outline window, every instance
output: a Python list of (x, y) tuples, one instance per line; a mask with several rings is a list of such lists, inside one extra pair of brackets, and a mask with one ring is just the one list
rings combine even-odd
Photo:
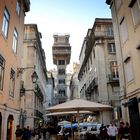
[(17, 0), (16, 9), (17, 14), (20, 15), (21, 5), (19, 1), (20, 0)]
[(127, 6), (132, 7), (133, 6), (136, 0), (128, 0), (129, 5)]
[(14, 30), (13, 40), (13, 44), (12, 48), (14, 52), (15, 54), (17, 50), (18, 35), (16, 28)]
[(59, 60), (59, 65), (65, 65), (65, 60)]
[(0, 90), (4, 89), (3, 88), (4, 76), (5, 65), (5, 61), (4, 58), (0, 55)]
[(8, 10), (5, 8), (3, 16), (2, 27), (2, 32), (5, 37), (9, 36), (8, 35), (8, 31), (9, 25), (10, 16)]
[(59, 75), (65, 75), (65, 69), (59, 69), (58, 71)]
[(113, 28), (112, 27), (108, 27), (107, 32), (107, 36), (113, 36)]
[(59, 79), (59, 84), (65, 84), (65, 79)]
[(108, 43), (108, 52), (111, 53), (116, 53), (115, 43)]
[(132, 7), (131, 9), (133, 21), (134, 25), (137, 26), (140, 22), (140, 8), (138, 4), (138, 1), (136, 1)]
[(132, 62), (130, 57), (129, 60), (128, 58), (125, 62), (125, 74), (127, 82), (129, 82), (133, 80), (134, 78), (132, 66)]
[(11, 68), (10, 74), (10, 78), (9, 89), (9, 94), (10, 96), (14, 97), (14, 93), (15, 79), (15, 71)]
[(66, 44), (67, 43), (69, 42), (69, 38), (67, 36), (65, 39)]
[(59, 95), (62, 97), (66, 96), (65, 95), (65, 90), (61, 89), (60, 91), (59, 89)]
[(118, 79), (119, 77), (118, 69), (117, 62), (118, 61), (114, 61), (110, 62), (112, 76), (113, 79)]
[(120, 23), (120, 33), (121, 37), (121, 41), (124, 45), (125, 42), (128, 38), (128, 33), (126, 23), (125, 18), (123, 17)]

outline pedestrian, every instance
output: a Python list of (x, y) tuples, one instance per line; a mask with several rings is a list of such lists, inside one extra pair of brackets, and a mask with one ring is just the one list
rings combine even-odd
[(46, 127), (44, 126), (42, 126), (41, 129), (43, 136), (43, 140), (46, 140)]
[(120, 124), (118, 132), (119, 140), (121, 140), (125, 139), (125, 135), (124, 137), (125, 131), (124, 126), (124, 122), (120, 122)]
[(116, 135), (118, 134), (118, 130), (116, 126), (115, 127), (114, 123), (111, 123), (107, 131), (107, 132), (109, 136), (110, 140), (116, 140)]
[(131, 136), (131, 129), (128, 122), (126, 122), (124, 129), (124, 136), (125, 140), (130, 140)]
[(99, 133), (100, 140), (109, 140), (109, 136), (107, 132), (109, 130), (105, 127), (107, 126), (102, 126), (102, 128), (100, 130), (100, 135)]
[(31, 140), (32, 134), (30, 128), (29, 130), (29, 126), (26, 127), (28, 128), (24, 128), (23, 133), (22, 140)]
[(56, 128), (52, 122), (50, 122), (49, 121), (48, 126), (46, 130), (49, 134), (50, 135), (50, 139), (53, 140), (57, 140), (57, 136), (58, 132), (57, 132)]
[(22, 129), (21, 129), (19, 124), (18, 126), (17, 124), (15, 133), (16, 137), (16, 140), (21, 140), (22, 134)]

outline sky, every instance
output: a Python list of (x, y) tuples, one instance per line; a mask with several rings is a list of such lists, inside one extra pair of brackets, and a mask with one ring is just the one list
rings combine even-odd
[(37, 26), (40, 33), (41, 31), (42, 37), (41, 41), (42, 43), (42, 47), (45, 51), (46, 59), (46, 65), (48, 71), (57, 67), (53, 65), (52, 52), (52, 48), (54, 40), (53, 35), (58, 33), (63, 34), (70, 34), (70, 37), (69, 42), (71, 46), (71, 58), (70, 63), (67, 67), (68, 72), (72, 71), (73, 62), (78, 62), (79, 64), (79, 57), (83, 41), (85, 36), (86, 36), (88, 29), (93, 27), (94, 22), (95, 18), (111, 18), (111, 12), (109, 6), (104, 2), (107, 0), (30, 0), (31, 4), (30, 10), (27, 14), (26, 12), (25, 20), (25, 24), (37, 24)]

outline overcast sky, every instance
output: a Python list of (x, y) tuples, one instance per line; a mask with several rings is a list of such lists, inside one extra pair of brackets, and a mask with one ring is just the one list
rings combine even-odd
[(79, 56), (84, 38), (86, 36), (87, 30), (93, 26), (95, 18), (111, 18), (111, 14), (110, 10), (108, 6), (105, 2), (107, 0), (30, 0), (31, 4), (31, 6), (30, 10), (26, 15), (25, 19), (25, 23), (30, 23), (37, 24), (38, 28), (38, 29), (42, 34), (42, 46), (45, 51), (46, 58), (46, 62), (47, 70), (53, 69), (57, 66), (53, 65), (52, 56), (53, 35), (53, 34), (58, 33), (66, 33), (70, 34), (70, 44), (72, 48), (71, 58), (70, 65), (68, 65), (68, 71), (72, 70), (72, 66), (73, 62), (79, 62)]

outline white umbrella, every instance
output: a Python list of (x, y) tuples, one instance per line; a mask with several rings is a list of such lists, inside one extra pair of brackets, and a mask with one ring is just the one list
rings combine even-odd
[(71, 100), (57, 105), (47, 108), (49, 109), (46, 110), (52, 112), (50, 113), (55, 112), (62, 112), (73, 111), (77, 111), (78, 128), (78, 130), (79, 140), (80, 140), (80, 133), (79, 126), (80, 128), (79, 123), (79, 111), (100, 111), (112, 109), (112, 106), (102, 104), (86, 100), (82, 99), (73, 99), (75, 100)]
[[(59, 116), (57, 115), (63, 116), (69, 114), (77, 114), (77, 111), (68, 111), (64, 112), (51, 112), (53, 113), (48, 112), (43, 116)], [(95, 112), (89, 111), (79, 111), (80, 114), (93, 114)]]
[(75, 111), (101, 111), (111, 109), (112, 107), (108, 105), (103, 104), (90, 101), (82, 99), (75, 99), (73, 100), (72, 100), (56, 105), (48, 108), (47, 111), (54, 112), (60, 112)]
[(57, 125), (62, 126), (67, 124), (71, 124), (71, 122), (65, 120), (57, 123), (59, 124)]

